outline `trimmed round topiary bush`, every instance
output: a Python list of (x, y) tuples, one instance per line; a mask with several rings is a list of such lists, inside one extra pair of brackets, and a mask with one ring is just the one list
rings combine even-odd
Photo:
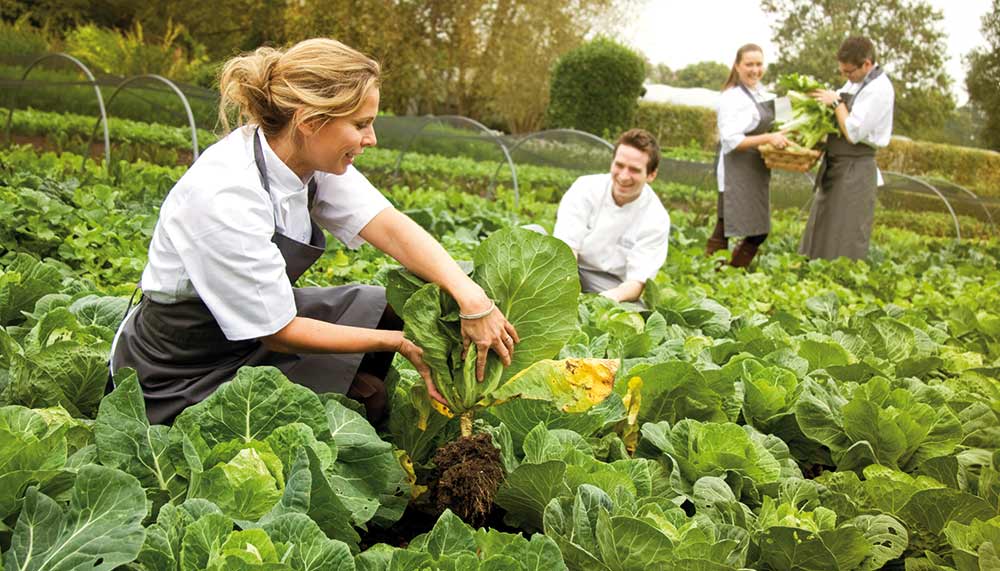
[(643, 58), (634, 51), (607, 38), (598, 38), (567, 53), (555, 63), (550, 86), (550, 104), (548, 110), (548, 124), (554, 128), (574, 128), (610, 138), (616, 137), (618, 133), (632, 126), (638, 104), (638, 98), (642, 95), (645, 72)]

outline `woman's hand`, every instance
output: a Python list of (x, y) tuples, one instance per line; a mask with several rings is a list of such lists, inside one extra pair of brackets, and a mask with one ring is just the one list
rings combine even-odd
[(400, 331), (400, 341), (396, 349), (396, 351), (412, 363), (415, 369), (424, 381), (428, 391), (429, 396), (443, 405), (448, 406), (448, 402), (444, 398), (439, 392), (433, 382), (430, 370), (422, 358), (423, 350), (411, 341), (402, 336)]
[(463, 359), (470, 345), (474, 344), (477, 349), (476, 378), (481, 382), (484, 378), (487, 359), (489, 350), (493, 349), (500, 358), (504, 366), (510, 366), (514, 350), (514, 345), (519, 342), (517, 331), (498, 308), (494, 307), (492, 311), (485, 316), (475, 319), (461, 319), (461, 329), (463, 341)]
[(828, 106), (832, 106), (838, 103), (840, 99), (839, 95), (835, 92), (830, 90), (817, 90), (810, 92), (810, 96)]
[(774, 147), (778, 149), (783, 149), (788, 146), (792, 144), (790, 140), (786, 136), (784, 132), (777, 132), (775, 133), (770, 133), (766, 142)]

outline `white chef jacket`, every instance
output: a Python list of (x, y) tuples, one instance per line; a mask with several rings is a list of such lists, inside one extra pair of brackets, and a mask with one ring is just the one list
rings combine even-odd
[[(894, 89), (886, 73), (882, 74), (870, 82), (853, 101), (851, 110), (845, 122), (847, 133), (851, 141), (879, 148), (887, 146), (891, 142), (894, 105)], [(864, 82), (854, 83), (849, 81), (838, 91), (857, 94)], [(884, 185), (884, 179), (880, 169), (876, 168), (877, 186)]]
[[(892, 132), (894, 101), (894, 89), (886, 74), (882, 73), (879, 77), (871, 81), (860, 93), (852, 103), (852, 107), (845, 123), (847, 133), (851, 141), (868, 145), (877, 148), (885, 147), (890, 143)], [(856, 94), (863, 84), (848, 81), (839, 91)]]
[[(746, 87), (754, 97), (753, 102), (738, 85), (730, 88), (723, 92), (719, 99), (717, 111), (717, 124), (722, 156), (731, 152), (746, 138), (746, 133), (758, 127), (760, 120), (760, 113), (755, 102), (764, 102), (775, 98), (774, 94), (766, 90), (762, 84), (758, 83), (754, 88)], [(717, 178), (718, 188), (721, 193), (724, 189), (724, 162), (721, 156), (717, 166)]]
[(358, 233), (381, 211), (392, 206), (353, 165), (343, 175), (315, 172), (317, 191), (312, 211), (308, 211), (308, 186), (276, 156), (261, 132), (261, 140), (271, 193), (263, 189), (253, 155), (253, 126), (238, 129), (206, 150), (170, 191), (161, 208), (141, 282), (142, 293), (154, 302), (167, 303), (200, 298), (207, 306), (228, 339), (236, 341), (271, 335), (289, 323), (297, 313), (282, 254), (271, 240), (275, 231), (302, 242), (308, 242), (311, 234), (310, 217), (349, 247), (357, 248), (364, 242)]
[(619, 208), (612, 196), (612, 181), (609, 173), (584, 176), (577, 179), (560, 201), (553, 235), (568, 244), (578, 255), (578, 264), (580, 268), (613, 274), (622, 281), (635, 280), (643, 283), (655, 276), (667, 258), (670, 221), (668, 213), (650, 186), (646, 184), (637, 199)]

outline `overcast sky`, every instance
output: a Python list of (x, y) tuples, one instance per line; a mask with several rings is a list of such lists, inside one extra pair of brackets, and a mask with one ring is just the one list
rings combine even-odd
[[(628, 31), (620, 39), (640, 50), (654, 63), (664, 63), (674, 70), (699, 61), (712, 60), (730, 65), (738, 47), (745, 43), (757, 43), (765, 49), (767, 58), (775, 59), (776, 49), (770, 40), (771, 34), (768, 19), (760, 8), (758, 0), (646, 0), (641, 14), (624, 28)], [(947, 38), (949, 60), (946, 65), (949, 73), (955, 81), (953, 89), (960, 104), (965, 103), (963, 56), (973, 48), (985, 45), (980, 29), (982, 16), (990, 9), (991, 0), (928, 0), (932, 5), (943, 12), (944, 20), (942, 25)]]

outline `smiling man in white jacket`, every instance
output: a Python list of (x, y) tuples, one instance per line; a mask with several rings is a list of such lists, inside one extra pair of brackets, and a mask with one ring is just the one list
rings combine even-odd
[(577, 257), (583, 292), (598, 293), (616, 301), (634, 301), (639, 299), (647, 281), (655, 276), (666, 260), (670, 225), (669, 215), (649, 184), (656, 178), (660, 155), (659, 144), (650, 133), (641, 129), (632, 129), (622, 134), (616, 143), (609, 173), (584, 176), (577, 179), (563, 197), (558, 209), (554, 235), (569, 245)]

